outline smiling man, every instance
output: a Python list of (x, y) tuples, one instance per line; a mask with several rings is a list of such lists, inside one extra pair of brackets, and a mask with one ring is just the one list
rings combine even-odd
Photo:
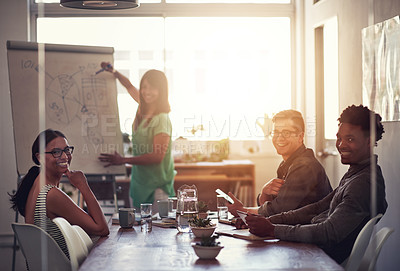
[[(371, 146), (375, 146), (377, 141), (381, 139), (384, 131), (380, 116), (362, 105), (358, 106), (352, 105), (344, 110), (339, 119), (336, 146), (340, 154), (342, 163), (350, 166), (335, 190), (319, 202), (305, 206), (299, 209), (271, 216), (267, 218), (258, 216), (250, 216), (246, 218), (251, 233), (261, 236), (272, 236), (283, 240), (318, 244), (329, 255), (339, 263), (343, 262), (349, 255), (358, 234), (371, 217), (376, 216), (371, 211), (371, 168), (374, 167), (376, 174), (376, 200), (375, 204), (377, 212), (384, 214), (387, 208), (387, 203), (385, 199), (385, 187), (383, 175), (377, 161), (377, 155), (371, 155)], [(371, 115), (374, 125), (370, 128), (370, 119)]]
[(230, 195), (234, 200), (234, 204), (229, 204), (228, 208), (231, 213), (236, 216), (236, 210), (247, 211), (253, 213), (258, 213), (264, 216), (268, 216), (282, 212), (299, 208), (318, 201), (328, 195), (332, 190), (329, 180), (322, 165), (315, 158), (313, 150), (306, 148), (304, 144), (304, 135), (305, 127), (304, 120), (300, 112), (293, 110), (285, 110), (276, 114), (272, 119), (273, 125), (273, 129), (271, 133), (272, 142), (277, 152), (283, 159), (277, 170), (277, 178), (272, 179), (264, 185), (258, 199), (260, 208), (247, 208), (236, 198), (231, 193)]

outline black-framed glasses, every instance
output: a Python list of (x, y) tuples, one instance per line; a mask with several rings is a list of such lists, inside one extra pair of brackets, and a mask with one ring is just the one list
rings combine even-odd
[(53, 154), (51, 155), (55, 158), (57, 158), (61, 157), (63, 152), (65, 152), (66, 155), (71, 155), (73, 152), (74, 148), (73, 146), (69, 146), (63, 149), (56, 148), (54, 149), (50, 152), (44, 152), (47, 154)]
[(293, 135), (297, 136), (299, 132), (297, 131), (284, 130), (280, 131), (274, 130), (275, 131), (271, 131), (270, 134), (271, 137), (277, 137), (281, 136), (285, 138), (288, 138), (292, 136)]

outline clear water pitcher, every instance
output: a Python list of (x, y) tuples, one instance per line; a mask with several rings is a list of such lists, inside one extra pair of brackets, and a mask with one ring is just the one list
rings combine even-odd
[(183, 185), (178, 189), (177, 194), (178, 199), (177, 204), (177, 210), (176, 214), (177, 228), (179, 232), (190, 232), (189, 220), (194, 219), (192, 218), (198, 217), (198, 193), (197, 189), (195, 185), (190, 186), (188, 185)]

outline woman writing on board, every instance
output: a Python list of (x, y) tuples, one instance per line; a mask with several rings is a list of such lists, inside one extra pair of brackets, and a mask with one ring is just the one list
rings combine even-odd
[[(32, 146), (32, 159), (37, 166), (32, 166), (21, 182), (16, 193), (10, 196), (13, 210), (18, 210), (21, 215), (25, 217), (25, 223), (33, 224), (44, 229), (54, 238), (65, 253), (67, 247), (60, 240), (60, 232), (55, 224), (52, 220), (57, 217), (64, 217), (71, 225), (77, 225), (84, 229), (89, 235), (96, 235), (105, 236), (109, 234), (107, 222), (99, 205), (87, 182), (85, 175), (80, 171), (74, 171), (69, 169), (72, 158), (74, 147), (70, 146), (64, 134), (59, 131), (48, 129), (38, 135)], [(66, 194), (58, 187), (63, 174), (67, 177), (72, 185), (74, 185), (81, 193), (86, 203), (88, 212), (83, 210)], [(40, 152), (42, 141), (44, 144), (44, 153)]]
[(163, 72), (156, 70), (150, 70), (145, 73), (141, 79), (139, 90), (133, 86), (129, 79), (117, 71), (107, 62), (102, 62), (101, 67), (107, 71), (112, 73), (127, 90), (133, 99), (139, 104), (132, 130), (133, 157), (124, 157), (117, 153), (111, 154), (101, 153), (99, 160), (106, 163), (105, 166), (127, 164), (132, 164), (130, 195), (133, 201), (133, 206), (139, 208), (141, 203), (151, 203), (161, 199), (166, 199), (170, 196), (175, 196), (173, 184), (175, 175), (173, 158), (171, 154), (171, 144), (172, 126), (169, 118), (170, 106), (168, 100), (168, 84), (166, 76)]

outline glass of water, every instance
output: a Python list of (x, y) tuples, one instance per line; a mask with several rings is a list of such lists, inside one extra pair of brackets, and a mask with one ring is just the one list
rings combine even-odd
[(141, 231), (144, 232), (151, 232), (152, 230), (152, 204), (150, 203), (144, 203), (140, 205), (141, 217)]
[(169, 200), (168, 209), (168, 217), (170, 218), (174, 218), (174, 219), (176, 218), (177, 204), (177, 197), (169, 197), (168, 202)]
[(223, 196), (219, 195), (217, 195), (217, 203), (218, 215), (218, 219), (228, 219), (228, 207), (226, 205), (226, 200)]

